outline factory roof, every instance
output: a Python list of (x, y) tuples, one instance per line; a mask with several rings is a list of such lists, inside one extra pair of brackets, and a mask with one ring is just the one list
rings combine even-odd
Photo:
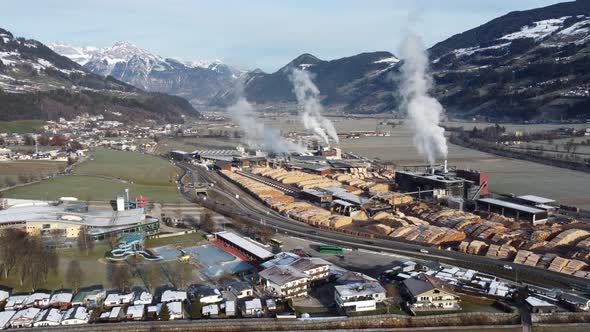
[(378, 283), (354, 283), (350, 284), (340, 285), (335, 286), (336, 292), (342, 297), (346, 298), (351, 297), (370, 296), (374, 294), (385, 293), (385, 289)]
[(240, 151), (236, 150), (223, 150), (219, 149), (221, 150), (197, 150), (192, 152), (193, 155), (205, 156), (209, 157), (216, 156), (240, 156), (242, 155)]
[(310, 195), (318, 197), (325, 197), (330, 196), (333, 194), (325, 191), (314, 189), (307, 189), (302, 191), (303, 192)]
[(259, 246), (233, 233), (225, 231), (215, 233), (216, 236), (224, 239), (239, 247), (244, 250), (248, 252), (252, 255), (260, 259), (266, 259), (270, 258), (274, 255), (267, 250), (262, 248)]
[(525, 195), (521, 196), (518, 196), (518, 198), (524, 200), (532, 202), (538, 204), (544, 204), (553, 203), (556, 201), (555, 200), (538, 196), (534, 195)]
[(345, 189), (339, 187), (335, 187), (331, 186), (332, 187), (324, 187), (323, 189), (327, 191), (332, 193), (333, 196), (341, 200), (343, 200), (357, 205), (361, 205), (367, 202), (369, 200), (368, 199), (351, 193), (349, 192)]
[(489, 198), (481, 198), (476, 201), (481, 202), (499, 206), (533, 214), (542, 213), (546, 211), (539, 209), (519, 204), (505, 201), (499, 199)]

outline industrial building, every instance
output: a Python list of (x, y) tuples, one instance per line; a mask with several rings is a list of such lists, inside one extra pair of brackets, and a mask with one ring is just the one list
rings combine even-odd
[(481, 198), (476, 201), (477, 209), (498, 213), (504, 216), (512, 217), (518, 220), (522, 220), (530, 222), (534, 225), (546, 223), (548, 216), (548, 212), (545, 210), (521, 204), (503, 199), (493, 198)]
[(214, 233), (214, 238), (218, 241), (223, 245), (231, 248), (238, 251), (245, 256), (257, 262), (263, 262), (273, 257), (272, 253), (251, 241), (245, 239), (239, 236), (234, 233), (226, 231)]
[(463, 198), (468, 200), (472, 200), (488, 194), (488, 188), (489, 174), (472, 171), (460, 170), (454, 171), (440, 170), (432, 171), (430, 172), (419, 173), (410, 171), (397, 171), (395, 175), (395, 181), (399, 190), (407, 192), (416, 192), (422, 197), (430, 197), (439, 198), (448, 197)]

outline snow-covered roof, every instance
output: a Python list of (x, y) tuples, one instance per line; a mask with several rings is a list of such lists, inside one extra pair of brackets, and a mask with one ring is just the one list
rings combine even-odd
[(538, 307), (555, 306), (552, 304), (535, 297), (530, 296), (525, 299), (525, 300), (528, 304), (534, 307)]
[(27, 298), (26, 305), (32, 305), (34, 302), (39, 301), (49, 300), (51, 296), (50, 294), (46, 293), (33, 293)]
[(210, 304), (212, 305), (203, 306), (202, 311), (203, 315), (216, 315), (219, 313), (219, 309), (218, 305), (214, 304)]
[(109, 317), (109, 319), (117, 319), (119, 316), (121, 309), (121, 307), (114, 307), (111, 311)]
[(153, 300), (153, 298), (152, 294), (146, 291), (142, 291), (136, 298), (135, 297), (134, 304), (151, 304)]
[(225, 309), (226, 313), (231, 313), (235, 312), (235, 302), (233, 301), (226, 301), (225, 304)]
[(522, 196), (518, 196), (518, 198), (524, 200), (532, 202), (539, 204), (546, 204), (553, 203), (556, 201), (555, 200), (548, 198), (538, 196), (534, 195), (524, 195)]
[(67, 310), (63, 317), (63, 320), (71, 320), (75, 319), (78, 320), (87, 321), (89, 317), (88, 313), (85, 307), (80, 306), (76, 306), (71, 308)]
[(113, 294), (108, 294), (104, 301), (105, 304), (109, 305), (116, 304), (120, 304), (121, 302), (120, 295), (116, 293), (111, 293)]
[(262, 310), (262, 304), (260, 299), (259, 298), (255, 298), (255, 299), (249, 301), (245, 301), (245, 306), (246, 310)]
[(161, 302), (166, 302), (185, 301), (187, 298), (187, 292), (185, 291), (181, 291), (167, 290), (162, 293), (161, 298)]
[(8, 323), (14, 315), (17, 312), (15, 311), (10, 310), (8, 311), (4, 311), (0, 312), (0, 329), (5, 329), (8, 324)]
[(138, 305), (129, 306), (127, 309), (127, 313), (126, 311), (127, 316), (129, 316), (134, 319), (141, 318), (143, 317), (144, 313), (144, 305), (142, 304)]
[(182, 303), (180, 302), (170, 302), (166, 304), (168, 305), (167, 306), (171, 315), (182, 315)]
[(50, 299), (49, 304), (66, 303), (70, 303), (72, 299), (73, 295), (72, 293), (58, 293), (53, 295), (52, 295)]
[(121, 294), (120, 297), (120, 302), (123, 304), (127, 304), (133, 301), (133, 300), (135, 296), (133, 292), (126, 294)]
[(62, 313), (57, 309), (53, 308), (49, 308), (44, 310), (36, 317), (35, 322), (45, 322), (45, 321), (49, 322), (60, 323), (62, 319)]
[(12, 317), (11, 321), (27, 320), (31, 320), (32, 321), (41, 310), (42, 309), (30, 307), (26, 309), (20, 310)]

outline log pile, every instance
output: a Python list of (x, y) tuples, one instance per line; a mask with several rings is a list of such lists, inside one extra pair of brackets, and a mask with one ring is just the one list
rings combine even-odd
[(550, 248), (554, 248), (560, 246), (571, 244), (578, 241), (590, 236), (590, 232), (584, 230), (578, 229), (569, 229), (560, 233), (548, 243), (547, 243), (546, 247)]
[(503, 259), (507, 259), (512, 257), (517, 252), (515, 248), (509, 245), (503, 244), (505, 245), (498, 246), (500, 245), (491, 244), (493, 245), (490, 245), (488, 250), (486, 254), (487, 257), (495, 257)]

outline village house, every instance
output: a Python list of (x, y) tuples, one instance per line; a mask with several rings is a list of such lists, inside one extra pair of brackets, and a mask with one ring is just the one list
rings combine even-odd
[(126, 313), (126, 319), (129, 320), (133, 320), (135, 321), (144, 319), (145, 311), (145, 306), (142, 304), (137, 304), (128, 307)]
[(40, 312), (35, 319), (33, 325), (35, 327), (57, 326), (61, 324), (62, 317), (62, 313), (58, 309), (52, 308), (47, 308)]
[(5, 310), (18, 310), (24, 307), (29, 296), (30, 295), (12, 295), (6, 299)]
[(353, 283), (351, 284), (339, 285), (335, 286), (335, 301), (338, 306), (345, 311), (355, 312), (376, 310), (377, 304), (385, 301), (386, 297), (385, 289), (378, 283)]
[(259, 275), (262, 279), (263, 285), (264, 288), (270, 291), (277, 296), (286, 299), (307, 295), (308, 288), (309, 276), (288, 265), (275, 265), (260, 272)]
[(27, 299), (25, 303), (24, 307), (38, 307), (43, 308), (48, 306), (50, 299), (51, 295), (47, 293), (32, 293)]
[(8, 311), (0, 311), (0, 330), (2, 330), (8, 328), (11, 320), (14, 315), (16, 312), (17, 311), (10, 310)]
[(187, 293), (186, 291), (174, 290), (167, 290), (162, 293), (161, 297), (160, 302), (164, 303), (175, 302), (182, 302), (187, 300)]
[(453, 310), (460, 310), (460, 297), (454, 291), (452, 286), (437, 278), (425, 274), (421, 274), (415, 277), (407, 279), (403, 281), (403, 289), (407, 298), (409, 308), (414, 311), (430, 311)]
[(243, 307), (243, 315), (246, 316), (256, 316), (263, 311), (262, 304), (261, 300), (258, 298), (253, 299), (248, 301), (245, 301)]
[(240, 299), (253, 296), (254, 292), (252, 287), (250, 283), (243, 281), (239, 281), (233, 283), (228, 286), (229, 291), (238, 299)]
[(136, 289), (133, 304), (136, 305), (141, 305), (139, 304), (147, 305), (151, 304), (153, 301), (153, 295), (149, 292), (145, 290), (140, 289)]
[(71, 325), (84, 324), (88, 323), (90, 317), (88, 312), (86, 308), (81, 306), (77, 306), (69, 309), (64, 313), (61, 324), (64, 325)]
[(33, 323), (35, 318), (39, 313), (41, 309), (31, 307), (33, 308), (29, 308), (17, 311), (10, 320), (9, 327), (16, 328), (20, 328), (31, 327)]
[(73, 296), (73, 294), (69, 292), (63, 292), (59, 293), (56, 293), (51, 296), (48, 306), (53, 308), (57, 308), (63, 310), (69, 309), (70, 306), (71, 308), (71, 303)]

